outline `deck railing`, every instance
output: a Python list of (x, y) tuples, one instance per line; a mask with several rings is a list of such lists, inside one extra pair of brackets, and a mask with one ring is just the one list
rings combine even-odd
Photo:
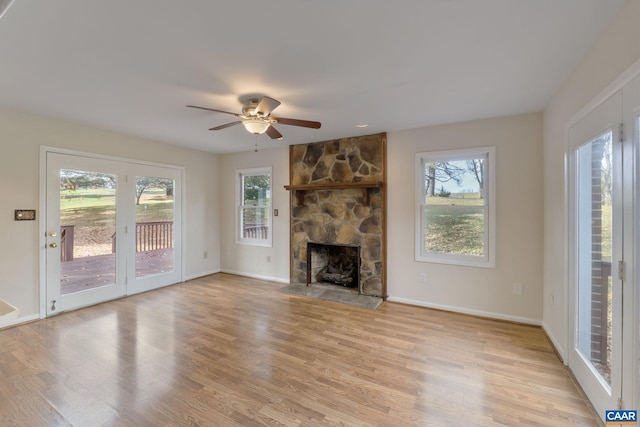
[(157, 222), (152, 222), (136, 223), (136, 252), (143, 252), (153, 250), (169, 248), (173, 248), (173, 221), (159, 221)]
[(610, 291), (610, 285), (612, 273), (612, 269), (611, 260), (594, 261), (594, 274), (599, 270), (599, 274), (595, 274), (591, 295), (592, 301), (591, 313), (592, 319), (591, 328), (592, 346), (591, 357), (593, 361), (600, 362), (604, 367), (607, 363), (607, 356), (609, 352), (610, 340), (609, 307)]
[[(173, 221), (158, 221), (154, 222), (144, 222), (136, 223), (136, 252), (142, 252), (161, 249), (173, 248)], [(116, 232), (111, 236), (112, 242), (112, 253), (115, 253), (116, 249)]]
[(74, 260), (73, 248), (74, 250), (74, 224), (69, 226), (61, 226), (61, 235), (60, 239), (61, 255), (61, 262), (70, 261)]
[[(144, 222), (136, 223), (136, 252), (142, 252), (161, 249), (173, 248), (173, 221), (158, 221), (154, 222)], [(66, 226), (61, 226), (60, 239), (60, 252), (61, 262), (70, 261), (74, 260), (74, 243), (75, 225), (68, 225)], [(112, 253), (116, 252), (116, 232), (111, 236), (112, 244)]]
[(268, 239), (268, 225), (254, 224), (244, 224), (243, 229), (243, 238), (256, 239)]

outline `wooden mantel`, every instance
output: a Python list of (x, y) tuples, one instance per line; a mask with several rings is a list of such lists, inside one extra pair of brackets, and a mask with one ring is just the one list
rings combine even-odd
[(304, 203), (304, 195), (307, 190), (312, 190), (345, 189), (362, 189), (363, 195), (363, 205), (369, 205), (369, 189), (382, 187), (382, 182), (377, 181), (375, 182), (348, 182), (344, 183), (326, 182), (309, 184), (289, 185), (284, 186), (285, 189), (289, 191), (295, 191), (296, 200), (298, 206), (302, 206)]

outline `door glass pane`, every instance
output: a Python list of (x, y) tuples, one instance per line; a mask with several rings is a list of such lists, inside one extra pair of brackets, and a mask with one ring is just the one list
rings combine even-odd
[(606, 383), (611, 385), (611, 355), (612, 319), (611, 314), (612, 228), (612, 133), (608, 132), (578, 149), (578, 223), (578, 316), (577, 347), (584, 359), (588, 361)]
[(174, 180), (165, 178), (138, 176), (136, 182), (136, 277), (168, 272), (173, 271), (175, 267), (174, 254), (174, 192), (175, 184)]
[(115, 175), (75, 170), (61, 169), (60, 174), (60, 243), (61, 263), (60, 294), (70, 294), (115, 283), (116, 264), (115, 251), (116, 211), (116, 179)]

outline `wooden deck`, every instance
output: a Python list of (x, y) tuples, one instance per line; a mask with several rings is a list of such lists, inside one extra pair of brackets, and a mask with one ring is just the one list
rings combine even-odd
[[(115, 254), (102, 255), (79, 258), (61, 263), (61, 294), (68, 294), (115, 283)], [(173, 248), (136, 252), (136, 277), (174, 270)]]

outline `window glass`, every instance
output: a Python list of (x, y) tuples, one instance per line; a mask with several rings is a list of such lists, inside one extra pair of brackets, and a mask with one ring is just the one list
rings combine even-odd
[(417, 231), (416, 260), (425, 261), (484, 266), (493, 266), (493, 224), (492, 193), (489, 189), (493, 151), (491, 147), (482, 149), (464, 150), (455, 150), (443, 152), (418, 154), (418, 198)]
[(239, 242), (260, 245), (271, 245), (271, 218), (270, 214), (271, 210), (271, 168), (254, 169), (238, 171), (239, 189), (239, 217), (238, 238)]

